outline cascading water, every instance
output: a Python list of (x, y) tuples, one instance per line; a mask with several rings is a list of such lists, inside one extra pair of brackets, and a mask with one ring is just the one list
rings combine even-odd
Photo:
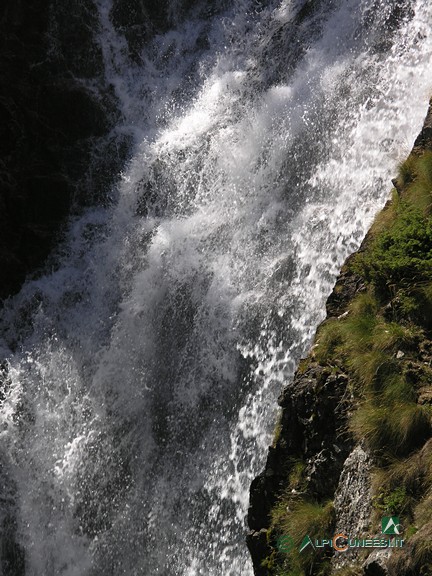
[(148, 42), (139, 58), (131, 59), (123, 33), (113, 25), (111, 0), (94, 0), (100, 24), (95, 34), (105, 61), (104, 81), (114, 89), (121, 113), (115, 131), (131, 140), (131, 152), (108, 206), (91, 209), (71, 221), (66, 240), (57, 252), (55, 270), (26, 284), (19, 295), (7, 302), (1, 314), (3, 371), (1, 403), (2, 520), (5, 539), (13, 537), (25, 553), (25, 576), (252, 575), (244, 540), (249, 483), (262, 466), (275, 417), (276, 397), (311, 341), (341, 262), (357, 248), (373, 217), (386, 200), (397, 161), (403, 158), (420, 128), (432, 83), (428, 76), (432, 52), (432, 7), (427, 0), (360, 0), (259, 2), (243, 0), (216, 12), (203, 2), (190, 9), (188, 19), (180, 19), (181, 4), (172, 2), (173, 28)]

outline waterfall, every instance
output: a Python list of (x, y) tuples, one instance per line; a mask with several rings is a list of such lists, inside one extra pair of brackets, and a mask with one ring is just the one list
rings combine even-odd
[[(209, 2), (170, 3), (170, 26), (156, 33), (132, 56), (123, 29), (113, 23), (113, 1), (93, 0), (98, 23), (93, 35), (105, 62), (101, 81), (113, 91), (118, 107), (114, 134), (129, 141), (129, 156), (103, 205), (90, 207), (71, 217), (65, 237), (42, 276), (29, 280), (1, 311), (1, 457), (3, 539), (13, 538), (24, 554), (25, 576), (252, 576), (252, 568), (245, 545), (249, 482), (262, 468), (276, 418), (276, 398), (310, 344), (341, 264), (358, 247), (375, 214), (386, 202), (398, 162), (404, 159), (420, 129), (432, 87), (430, 76), (432, 5), (428, 0), (236, 1), (214, 10)], [(94, 79), (81, 79), (89, 90), (99, 90)]]

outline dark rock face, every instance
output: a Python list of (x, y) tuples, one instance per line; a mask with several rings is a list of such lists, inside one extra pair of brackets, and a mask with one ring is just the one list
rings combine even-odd
[[(61, 223), (67, 217), (74, 197), (76, 181), (85, 170), (89, 162), (92, 138), (102, 136), (107, 130), (106, 110), (72, 79), (75, 73), (81, 77), (93, 74), (101, 62), (91, 35), (91, 19), (88, 28), (82, 25), (81, 15), (74, 14), (73, 6), (68, 6), (69, 26), (63, 27), (57, 16), (55, 3), (32, 0), (17, 2), (7, 0), (0, 8), (0, 256), (2, 279), (0, 287), (0, 300), (18, 290), (26, 275), (42, 264), (53, 244)], [(87, 37), (78, 34), (78, 30), (87, 30)]]
[(431, 100), (426, 118), (421, 132), (415, 141), (414, 146), (413, 152), (418, 153), (424, 150), (432, 150), (432, 100)]
[[(24, 0), (17, 2), (6, 0), (0, 8), (0, 269), (3, 277), (0, 286), (0, 301), (16, 292), (26, 277), (41, 266), (58, 238), (61, 226), (72, 210), (80, 210), (83, 206), (107, 202), (110, 186), (126, 157), (128, 146), (127, 136), (108, 136), (120, 115), (113, 89), (105, 78), (102, 50), (98, 40), (99, 22), (94, 2), (90, 0), (75, 0), (65, 3), (60, 0)], [(92, 84), (92, 90), (86, 89), (86, 83)]]
[(389, 572), (386, 565), (389, 558), (391, 554), (391, 550), (381, 550), (379, 551), (375, 551), (368, 557), (363, 566), (365, 576), (389, 576)]
[(264, 528), (258, 531), (253, 531), (248, 534), (246, 540), (247, 545), (252, 557), (253, 567), (255, 576), (266, 576), (267, 572), (267, 569), (261, 565), (261, 561), (271, 553), (271, 548), (267, 541), (267, 530)]
[(349, 257), (342, 270), (339, 277), (338, 282), (326, 302), (326, 311), (328, 317), (338, 317), (346, 312), (350, 303), (356, 294), (363, 291), (365, 288), (363, 279), (360, 277), (347, 270), (351, 257)]
[(315, 364), (310, 366), (303, 374), (299, 369), (292, 383), (284, 391), (279, 400), (282, 410), (279, 439), (274, 447), (270, 447), (265, 470), (252, 482), (250, 494), (250, 507), (248, 513), (248, 524), (252, 531), (248, 536), (247, 543), (257, 575), (269, 573), (261, 565), (262, 560), (267, 556), (270, 549), (266, 539), (266, 530), (270, 525), (270, 513), (281, 491), (287, 484), (293, 461), (299, 458), (306, 463), (307, 491), (317, 499), (323, 499), (334, 494), (344, 462), (353, 446), (352, 440), (346, 432), (347, 404), (346, 396), (348, 380), (344, 374), (333, 374), (330, 369)]

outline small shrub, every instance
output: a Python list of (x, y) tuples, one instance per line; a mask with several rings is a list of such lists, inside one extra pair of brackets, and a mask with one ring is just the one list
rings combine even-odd
[(391, 228), (381, 234), (376, 240), (371, 250), (362, 257), (363, 271), (367, 279), (373, 283), (381, 294), (389, 294), (389, 287), (393, 284), (411, 284), (432, 279), (432, 222), (425, 218), (417, 208), (410, 208), (405, 205), (403, 210)]
[(407, 540), (408, 540), (418, 532), (418, 528), (416, 526), (412, 525), (408, 526), (405, 532), (405, 536)]
[(374, 284), (380, 297), (391, 295), (391, 286), (400, 284), (411, 285), (432, 279), (432, 224), (429, 217), (432, 206), (432, 153), (428, 152), (419, 157), (411, 155), (400, 167), (398, 181), (398, 189), (403, 191), (399, 200), (393, 201), (387, 211), (391, 210), (392, 218), (386, 217), (384, 225), (373, 231), (371, 245), (353, 261), (354, 270)]
[(407, 505), (407, 495), (406, 490), (404, 486), (400, 486), (389, 492), (384, 491), (380, 493), (378, 498), (375, 501), (375, 507), (381, 510), (389, 515), (399, 515), (406, 511)]

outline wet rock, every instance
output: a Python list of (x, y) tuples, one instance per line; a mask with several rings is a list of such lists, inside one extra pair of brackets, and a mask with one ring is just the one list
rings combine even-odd
[(371, 467), (372, 463), (370, 455), (364, 450), (362, 446), (356, 446), (345, 461), (334, 498), (334, 502), (336, 517), (336, 527), (338, 531), (342, 531), (350, 535), (360, 536), (365, 533), (369, 526), (369, 520), (372, 506), (371, 501)]
[(251, 531), (247, 536), (246, 541), (250, 554), (251, 554), (255, 576), (266, 576), (268, 573), (267, 569), (261, 565), (262, 559), (267, 557), (271, 551), (267, 541), (267, 530), (263, 529), (257, 531)]
[(298, 372), (292, 384), (285, 389), (279, 400), (282, 410), (280, 425), (281, 429), (280, 436), (276, 446), (270, 448), (264, 471), (254, 479), (251, 486), (248, 519), (249, 527), (256, 532), (270, 525), (270, 512), (281, 490), (286, 484), (290, 473), (293, 460), (303, 460), (306, 464), (306, 473), (308, 485), (308, 492), (316, 498), (324, 498), (334, 494), (343, 463), (351, 448), (351, 440), (345, 431), (346, 418), (345, 395), (348, 381), (345, 375), (332, 373), (330, 369), (315, 365), (310, 367), (304, 374)]
[(427, 149), (432, 150), (432, 99), (429, 104), (429, 109), (421, 132), (415, 141), (414, 146), (413, 153), (422, 153), (423, 150)]
[(365, 290), (365, 287), (363, 279), (349, 270), (349, 263), (351, 259), (350, 257), (346, 262), (341, 272), (336, 285), (335, 286), (326, 303), (326, 307), (327, 317), (339, 317), (346, 313), (349, 305), (357, 294)]

